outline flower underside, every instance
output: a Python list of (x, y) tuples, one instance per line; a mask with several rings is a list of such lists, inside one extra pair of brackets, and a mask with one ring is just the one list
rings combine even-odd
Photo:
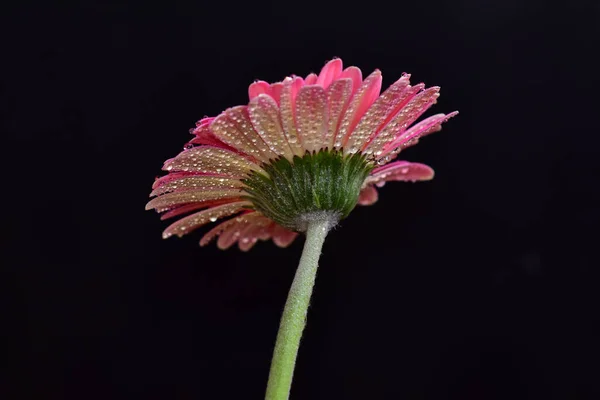
[(344, 155), (342, 151), (324, 149), (318, 152), (307, 153), (302, 157), (294, 156), (292, 162), (283, 156), (270, 163), (265, 163), (261, 167), (267, 174), (253, 170), (249, 177), (242, 182), (246, 185), (245, 191), (249, 195), (244, 197), (251, 202), (255, 209), (282, 226), (295, 231), (305, 231), (308, 220), (321, 217), (325, 217), (336, 222), (348, 216), (357, 203), (363, 183), (373, 168), (373, 164), (367, 161), (363, 154)]
[(155, 180), (147, 207), (162, 213), (161, 219), (179, 218), (163, 231), (163, 237), (182, 236), (208, 224), (227, 218), (208, 231), (199, 242), (202, 246), (217, 238), (218, 248), (225, 249), (237, 243), (242, 251), (247, 251), (259, 240), (271, 240), (280, 247), (286, 247), (302, 232), (306, 231), (309, 220), (327, 220), (331, 225), (346, 217), (356, 205), (371, 205), (377, 201), (379, 188), (391, 181), (415, 182), (432, 180), (435, 172), (427, 165), (401, 160), (393, 161), (400, 152), (416, 144), (420, 139), (441, 129), (442, 124), (458, 113), (436, 114), (416, 122), (438, 100), (440, 87), (427, 87), (423, 83), (411, 84), (409, 74), (404, 74), (381, 93), (382, 75), (378, 69), (363, 79), (361, 70), (353, 66), (344, 68), (340, 58), (328, 61), (319, 74), (310, 74), (305, 78), (293, 75), (273, 84), (258, 80), (248, 87), (249, 103), (229, 108), (214, 117), (204, 117), (190, 131), (194, 136), (179, 154), (164, 163), (163, 169), (168, 174)]

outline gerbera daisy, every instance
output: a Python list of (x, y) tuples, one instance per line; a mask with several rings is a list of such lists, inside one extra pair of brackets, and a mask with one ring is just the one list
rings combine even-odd
[(166, 161), (163, 168), (170, 173), (155, 181), (151, 195), (156, 196), (145, 208), (164, 212), (162, 220), (192, 213), (170, 225), (163, 233), (163, 237), (182, 236), (211, 222), (237, 214), (206, 233), (199, 243), (204, 246), (218, 236), (217, 245), (224, 250), (237, 242), (241, 250), (248, 250), (259, 240), (272, 239), (278, 246), (285, 247), (295, 239), (298, 232), (306, 231), (308, 219), (317, 215), (327, 216), (334, 224), (349, 214), (356, 204), (369, 205), (377, 201), (377, 188), (389, 181), (419, 181), (433, 179), (434, 171), (426, 165), (404, 161), (389, 162), (402, 150), (417, 143), (419, 138), (439, 130), (442, 123), (457, 113), (436, 114), (410, 127), (439, 97), (439, 87), (425, 88), (425, 84), (410, 85), (410, 75), (405, 74), (380, 95), (382, 73), (377, 70), (363, 80), (361, 70), (356, 67), (343, 68), (341, 59), (334, 59), (326, 64), (319, 75), (311, 74), (304, 78), (292, 76), (273, 84), (258, 80), (249, 87), (250, 104), (228, 109), (216, 117), (204, 118), (191, 131), (195, 136), (176, 157)]
[(209, 223), (230, 216), (202, 237), (200, 244), (205, 245), (215, 238), (219, 247), (225, 250), (237, 242), (241, 250), (247, 251), (259, 240), (272, 239), (277, 246), (286, 247), (303, 231), (307, 237), (300, 263), (285, 307), (275, 348), (267, 390), (267, 399), (288, 399), (297, 351), (315, 278), (319, 255), (327, 232), (350, 213), (356, 204), (369, 205), (377, 201), (377, 188), (389, 181), (420, 181), (433, 179), (433, 169), (423, 164), (393, 160), (400, 151), (417, 143), (420, 138), (441, 129), (441, 124), (457, 113), (434, 115), (412, 125), (439, 97), (439, 87), (426, 88), (422, 83), (411, 85), (408, 74), (404, 74), (380, 95), (382, 76), (378, 69), (363, 80), (361, 70), (355, 67), (343, 68), (341, 59), (334, 59), (325, 65), (319, 75), (311, 74), (304, 78), (293, 76), (272, 84), (259, 80), (249, 85), (249, 105), (229, 108), (216, 117), (204, 118), (191, 131), (195, 136), (176, 157), (166, 161), (163, 168), (169, 173), (155, 181), (151, 196), (156, 196), (145, 208), (164, 212), (163, 219), (189, 214), (167, 227), (162, 237), (182, 236)]

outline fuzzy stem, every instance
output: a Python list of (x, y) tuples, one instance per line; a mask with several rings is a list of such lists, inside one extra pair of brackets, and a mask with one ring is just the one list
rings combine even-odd
[(288, 400), (295, 364), (302, 334), (305, 324), (310, 299), (316, 276), (320, 254), (326, 236), (331, 226), (331, 219), (323, 218), (309, 221), (306, 233), (306, 240), (298, 268), (287, 298), (280, 325), (273, 355), (265, 400)]

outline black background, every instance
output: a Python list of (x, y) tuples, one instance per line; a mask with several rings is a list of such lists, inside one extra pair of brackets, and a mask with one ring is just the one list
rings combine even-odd
[(431, 183), (386, 185), (376, 206), (358, 208), (327, 238), (292, 391), (293, 399), (600, 399), (597, 229), (599, 225), (597, 86), (600, 8), (597, 2), (494, 1), (462, 0), (442, 2), (243, 2), (170, 2), (165, 4), (88, 1), (70, 5), (46, 2), (4, 4), (2, 18), (1, 131), (5, 149), (2, 197), (11, 203), (2, 212), (3, 290), (6, 373), (0, 379), (7, 399), (261, 399), (264, 391), (278, 321), (301, 249), (302, 239), (286, 250), (261, 242), (249, 253), (198, 247), (199, 231), (182, 239), (161, 240), (164, 223), (144, 208), (153, 181), (165, 159), (178, 154), (196, 120), (247, 101), (247, 85), (256, 79), (276, 81), (292, 73), (318, 72), (325, 61), (337, 56), (367, 73), (380, 67), (386, 87), (405, 71), (413, 73), (413, 81), (442, 86), (442, 97), (431, 113), (459, 110), (461, 114), (446, 124), (444, 129), (403, 154), (403, 158), (430, 164), (438, 173)]

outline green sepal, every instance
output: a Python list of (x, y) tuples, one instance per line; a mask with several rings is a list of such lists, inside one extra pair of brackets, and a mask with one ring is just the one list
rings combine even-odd
[(251, 201), (256, 209), (279, 224), (287, 228), (298, 231), (306, 230), (306, 221), (313, 215), (327, 214), (340, 220), (348, 216), (357, 203), (361, 187), (373, 167), (372, 163), (366, 161), (365, 156), (360, 154), (345, 155), (340, 151), (323, 150), (317, 153), (307, 153), (301, 157), (295, 155), (291, 161), (283, 157), (261, 165), (266, 174), (254, 171), (243, 181), (246, 186), (245, 190), (249, 195), (244, 197)]

